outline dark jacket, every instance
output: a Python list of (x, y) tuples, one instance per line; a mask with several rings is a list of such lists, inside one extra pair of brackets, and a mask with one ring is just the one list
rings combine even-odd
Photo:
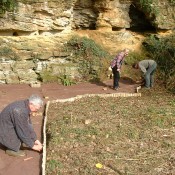
[(21, 101), (17, 101), (10, 104), (4, 108), (0, 114), (0, 143), (10, 149), (16, 151), (18, 151), (21, 145), (21, 142), (25, 143), (27, 145), (32, 148), (34, 146), (34, 142), (36, 139), (36, 135), (33, 129), (33, 127), (31, 123), (30, 116), (29, 101), (27, 100), (23, 100)]

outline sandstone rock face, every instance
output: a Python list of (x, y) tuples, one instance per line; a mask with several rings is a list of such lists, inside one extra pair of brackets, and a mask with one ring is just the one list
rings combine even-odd
[[(0, 83), (29, 83), (39, 81), (41, 74), (46, 71), (51, 73), (57, 80), (61, 74), (67, 73), (74, 77), (78, 76), (77, 65), (70, 62), (71, 53), (64, 52), (60, 49), (67, 40), (73, 35), (77, 34), (81, 36), (85, 36), (95, 40), (107, 48), (113, 55), (119, 50), (127, 47), (133, 50), (138, 49), (143, 38), (144, 37), (130, 30), (144, 30), (152, 28), (159, 30), (174, 30), (175, 26), (175, 17), (174, 13), (175, 9), (175, 5), (172, 0), (170, 4), (170, 0), (153, 0), (151, 5), (147, 10), (140, 2), (140, 0), (58, 0), (18, 0), (16, 9), (12, 12), (7, 12), (0, 17)], [(149, 8), (155, 7), (154, 10)]]
[(19, 1), (17, 7), (17, 9), (13, 12), (7, 12), (4, 17), (0, 19), (0, 23), (4, 25), (1, 25), (0, 30), (7, 31), (3, 33), (5, 34), (3, 35), (12, 35), (16, 36), (27, 35), (49, 35), (57, 33), (62, 31), (71, 29), (72, 12), (73, 4), (72, 6), (73, 1), (60, 1), (52, 0), (54, 1), (44, 0), (38, 0), (34, 1), (30, 0), (26, 0), (25, 3), (23, 3)]
[[(69, 35), (62, 37), (48, 37), (43, 39), (43, 37), (4, 37), (0, 37), (1, 46), (0, 47), (0, 83), (29, 83), (38, 81), (39, 76), (43, 71), (52, 72), (53, 74), (64, 73), (64, 69), (66, 69), (68, 62), (66, 59), (69, 55), (69, 53), (63, 53), (58, 49), (62, 47), (63, 42), (62, 40), (66, 41)], [(61, 65), (65, 65), (60, 69)], [(72, 68), (68, 71), (71, 72)]]
[(106, 28), (113, 30), (111, 29), (114, 28), (119, 29), (126, 28), (130, 28), (130, 24), (131, 20), (129, 16), (129, 10), (131, 3), (132, 2), (124, 1), (124, 2), (117, 0), (112, 1), (108, 0), (104, 0), (100, 1), (96, 1), (95, 6), (99, 13), (99, 16), (98, 16), (96, 25), (97, 29)]
[[(17, 8), (12, 12), (6, 12), (5, 15), (0, 18), (0, 34), (6, 36), (15, 36), (38, 35), (42, 35), (46, 36), (59, 34), (61, 32), (67, 32), (71, 30), (78, 29), (110, 29), (108, 30), (117, 29), (130, 28), (131, 26), (133, 15), (138, 15), (136, 14), (130, 13), (132, 7), (135, 7), (135, 11), (140, 10), (146, 17), (155, 28), (160, 29), (175, 29), (175, 17), (174, 13), (175, 9), (175, 2), (168, 0), (152, 0), (152, 3), (149, 2), (148, 5), (139, 4), (140, 0), (73, 0), (59, 0), (61, 1), (53, 0), (34, 0), (36, 1), (28, 0), (19, 0), (17, 4)], [(137, 16), (139, 21), (143, 21), (143, 18), (141, 16)]]

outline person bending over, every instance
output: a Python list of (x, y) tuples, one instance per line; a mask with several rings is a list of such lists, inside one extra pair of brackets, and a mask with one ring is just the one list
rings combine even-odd
[(116, 56), (112, 61), (110, 65), (112, 70), (113, 76), (113, 88), (114, 90), (118, 90), (119, 86), (120, 75), (120, 71), (124, 60), (127, 55), (128, 55), (129, 51), (129, 49), (124, 49), (124, 50), (117, 54)]
[(145, 85), (143, 85), (147, 88), (149, 88), (153, 87), (154, 83), (154, 74), (157, 67), (157, 63), (153, 60), (149, 59), (150, 60), (144, 60), (137, 62), (139, 63), (134, 63), (132, 67), (136, 69), (140, 69), (143, 74), (143, 77), (145, 81)]

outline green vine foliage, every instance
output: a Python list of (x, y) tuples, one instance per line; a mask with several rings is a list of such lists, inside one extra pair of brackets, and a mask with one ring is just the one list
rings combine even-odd
[(154, 17), (154, 15), (158, 15), (159, 11), (159, 7), (158, 9), (157, 5), (159, 1), (157, 0), (139, 0), (139, 2), (141, 6), (142, 9), (146, 11), (145, 12), (149, 13), (151, 17)]
[(66, 51), (71, 53), (71, 58), (72, 62), (77, 63), (79, 72), (84, 80), (93, 80), (98, 81), (96, 80), (101, 80), (107, 70), (109, 66), (109, 60), (111, 60), (111, 57), (109, 53), (103, 48), (93, 40), (86, 37), (73, 36), (65, 45)]
[(175, 0), (169, 0), (171, 4), (175, 5)]
[(16, 0), (0, 0), (0, 14), (3, 14), (7, 11), (13, 11), (15, 8), (17, 4)]

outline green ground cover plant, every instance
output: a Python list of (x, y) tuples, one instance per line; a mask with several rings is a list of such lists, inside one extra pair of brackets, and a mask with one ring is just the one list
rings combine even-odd
[(47, 151), (46, 174), (49, 175), (71, 175), (69, 174), (78, 175), (132, 175), (158, 175), (175, 174), (175, 156), (174, 152), (175, 146), (175, 137), (174, 133), (175, 119), (175, 103), (174, 96), (156, 87), (150, 91), (142, 90), (142, 97), (132, 97), (124, 98), (118, 97), (113, 98), (87, 97), (73, 102), (57, 103), (51, 104), (48, 111), (47, 136)]
[(71, 76), (65, 73), (63, 74), (59, 77), (61, 81), (62, 85), (66, 86), (70, 86), (74, 84), (75, 84), (75, 83), (71, 77)]

